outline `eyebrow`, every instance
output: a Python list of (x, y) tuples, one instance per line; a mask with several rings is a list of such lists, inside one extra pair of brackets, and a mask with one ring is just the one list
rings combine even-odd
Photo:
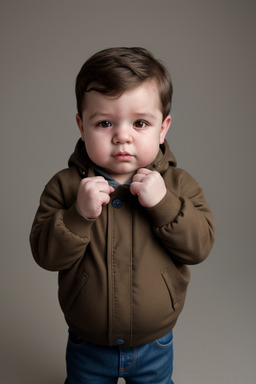
[(137, 116), (141, 118), (146, 117), (144, 118), (156, 119), (156, 116), (153, 114), (149, 112), (143, 113), (144, 112), (140, 113), (139, 112), (134, 114), (136, 115), (134, 116)]
[[(132, 116), (137, 119), (138, 118), (144, 119), (142, 118), (149, 119), (156, 119), (156, 116), (153, 114), (149, 112), (137, 112), (132, 115)], [(113, 117), (113, 113), (95, 112), (88, 116), (90, 120), (96, 118), (111, 118)]]
[(89, 114), (89, 119), (94, 119), (96, 117), (104, 117), (104, 118), (109, 116), (110, 118), (112, 115), (113, 114), (99, 112), (94, 112), (96, 113), (92, 113), (90, 116)]

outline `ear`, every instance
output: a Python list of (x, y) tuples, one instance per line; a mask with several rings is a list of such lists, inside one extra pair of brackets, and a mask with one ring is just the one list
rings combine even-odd
[(80, 131), (82, 140), (84, 141), (84, 128), (82, 119), (79, 114), (76, 114), (76, 122), (78, 127)]
[(171, 117), (169, 114), (162, 123), (161, 127), (160, 136), (160, 143), (161, 145), (164, 141), (166, 135), (171, 124)]

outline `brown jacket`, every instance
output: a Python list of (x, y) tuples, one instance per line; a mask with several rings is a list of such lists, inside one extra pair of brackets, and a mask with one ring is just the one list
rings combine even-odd
[(185, 171), (177, 168), (175, 160), (166, 141), (162, 146), (156, 159), (148, 168), (160, 172), (165, 181), (168, 191), (165, 197), (155, 207), (148, 209), (143, 208), (129, 190), (129, 186), (125, 185), (119, 186), (111, 195), (111, 202), (103, 208), (102, 213), (97, 219), (87, 220), (80, 215), (76, 208), (76, 199), (78, 187), (82, 177), (95, 175), (93, 166), (83, 149), (84, 145), (79, 141), (74, 152), (69, 161), (69, 168), (59, 172), (47, 184), (41, 198), (30, 235), (31, 248), (36, 262), (43, 268), (59, 272), (59, 300), (67, 322), (71, 330), (87, 341), (103, 345), (128, 347), (144, 344), (160, 337), (173, 328), (183, 307), (190, 273), (186, 265), (199, 263), (205, 259), (210, 251), (214, 240), (213, 217), (211, 211), (204, 198), (202, 190), (195, 180)]

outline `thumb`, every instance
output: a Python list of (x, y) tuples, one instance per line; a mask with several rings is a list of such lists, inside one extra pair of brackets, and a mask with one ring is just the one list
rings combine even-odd
[(134, 195), (139, 195), (140, 191), (140, 189), (141, 183), (139, 182), (132, 182), (130, 186), (130, 192)]
[(110, 188), (109, 190), (110, 192), (109, 191), (110, 194), (114, 192), (116, 190), (111, 186), (108, 187)]

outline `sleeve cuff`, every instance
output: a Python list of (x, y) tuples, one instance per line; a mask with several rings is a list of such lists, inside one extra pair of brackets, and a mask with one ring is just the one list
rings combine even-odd
[(161, 227), (173, 222), (177, 217), (180, 213), (181, 214), (183, 203), (182, 199), (179, 198), (169, 191), (168, 190), (164, 198), (155, 206), (147, 209), (147, 210), (150, 215), (153, 222), (153, 225), (157, 227)]
[(63, 217), (63, 221), (68, 230), (81, 237), (88, 237), (91, 227), (95, 221), (95, 219), (87, 219), (81, 215), (78, 211), (76, 207), (76, 203), (74, 203), (65, 213)]

